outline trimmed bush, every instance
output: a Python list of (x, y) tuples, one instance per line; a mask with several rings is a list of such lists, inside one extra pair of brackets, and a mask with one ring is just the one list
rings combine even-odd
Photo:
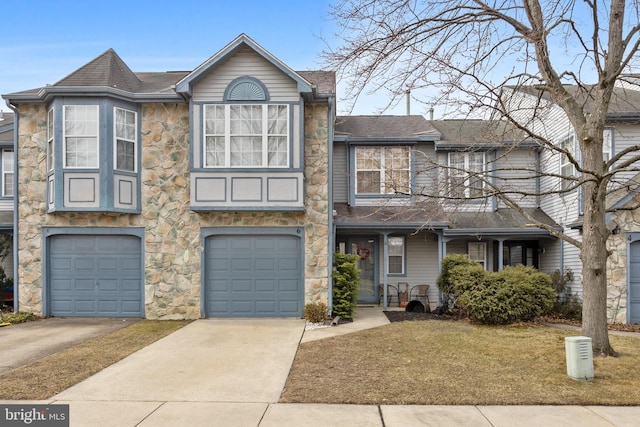
[(458, 303), (470, 318), (484, 324), (507, 324), (531, 320), (537, 317), (548, 313), (553, 307), (556, 297), (556, 293), (552, 287), (549, 275), (539, 272), (531, 267), (520, 266), (514, 267), (505, 267), (502, 271), (490, 273), (484, 272), (484, 278), (480, 276), (476, 270), (469, 270), (474, 274), (462, 279), (463, 269), (459, 268), (454, 271), (454, 289), (460, 296)]
[(304, 308), (304, 317), (308, 322), (315, 323), (319, 323), (323, 322), (326, 318), (328, 313), (328, 308), (326, 304), (322, 302), (318, 302), (316, 303), (307, 303)]
[[(447, 307), (447, 309), (454, 311), (459, 308), (457, 302), (458, 294), (454, 290), (454, 284), (451, 277), (453, 269), (457, 267), (468, 267), (479, 266), (479, 264), (471, 260), (465, 254), (451, 254), (444, 257), (441, 263), (441, 270), (436, 282), (437, 285), (443, 296), (443, 307)], [(456, 276), (459, 281), (461, 278)]]
[(353, 315), (356, 309), (359, 285), (361, 280), (360, 271), (357, 267), (359, 258), (357, 255), (334, 253), (334, 266), (333, 277), (334, 281), (333, 290), (333, 316), (339, 316), (343, 319), (353, 319)]

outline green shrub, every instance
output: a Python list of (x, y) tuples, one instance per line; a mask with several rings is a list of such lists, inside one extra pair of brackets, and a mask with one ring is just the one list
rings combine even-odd
[(359, 258), (357, 255), (334, 253), (334, 268), (333, 277), (334, 281), (333, 292), (333, 316), (339, 316), (344, 319), (352, 319), (357, 305), (358, 291), (361, 278), (360, 271), (357, 267)]
[(322, 322), (326, 319), (328, 312), (328, 308), (326, 304), (322, 302), (317, 302), (315, 303), (307, 303), (304, 308), (304, 318), (309, 322), (314, 323), (318, 323)]
[(451, 310), (455, 310), (458, 308), (457, 301), (458, 294), (454, 290), (454, 286), (451, 275), (455, 267), (466, 267), (479, 266), (479, 264), (471, 260), (465, 254), (451, 254), (444, 257), (441, 263), (441, 270), (436, 282), (436, 284), (441, 292), (443, 297), (443, 304)]
[(572, 320), (582, 321), (582, 303), (580, 299), (576, 293), (565, 300), (556, 302), (554, 306), (553, 311), (556, 315), (562, 318)]
[(457, 280), (454, 284), (454, 290), (460, 294), (458, 303), (467, 315), (472, 319), (485, 324), (506, 324), (531, 320), (537, 317), (548, 313), (553, 307), (557, 294), (551, 286), (551, 280), (548, 274), (539, 272), (531, 267), (520, 266), (514, 267), (506, 267), (498, 272), (485, 273), (483, 278), (476, 269), (468, 269), (472, 273), (470, 277), (462, 278), (462, 268), (456, 269), (453, 276)]

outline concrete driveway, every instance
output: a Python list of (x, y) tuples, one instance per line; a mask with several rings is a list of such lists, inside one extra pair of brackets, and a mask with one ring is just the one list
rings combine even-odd
[(0, 345), (2, 357), (0, 361), (0, 375), (14, 369), (34, 362), (47, 356), (86, 341), (130, 325), (139, 319), (86, 318), (48, 318), (4, 327), (0, 327)]
[(99, 373), (57, 395), (53, 399), (61, 401), (178, 401), (201, 402), (256, 402), (273, 403), (277, 402), (286, 380), (304, 330), (305, 320), (295, 319), (202, 319), (194, 322), (105, 369)]

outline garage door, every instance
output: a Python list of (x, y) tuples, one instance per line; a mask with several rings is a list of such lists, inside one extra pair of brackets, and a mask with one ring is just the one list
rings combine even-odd
[(141, 260), (141, 242), (138, 237), (130, 236), (90, 235), (65, 235), (51, 237), (49, 248), (49, 301), (50, 313), (55, 316), (120, 317), (144, 317)]
[(629, 282), (629, 303), (628, 301), (629, 319), (629, 323), (640, 323), (640, 241), (636, 241), (630, 244), (630, 256), (629, 263), (630, 267)]
[(301, 239), (295, 236), (281, 235), (251, 236), (239, 235), (210, 236), (205, 244), (206, 260), (205, 309), (208, 317), (301, 317), (303, 300), (302, 259)]

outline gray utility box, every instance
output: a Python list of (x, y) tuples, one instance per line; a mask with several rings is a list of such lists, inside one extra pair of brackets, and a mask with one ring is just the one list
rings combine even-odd
[(592, 342), (591, 338), (582, 336), (574, 336), (570, 337), (565, 337), (565, 344), (567, 371), (568, 376), (576, 380), (584, 380), (591, 381), (594, 377)]

